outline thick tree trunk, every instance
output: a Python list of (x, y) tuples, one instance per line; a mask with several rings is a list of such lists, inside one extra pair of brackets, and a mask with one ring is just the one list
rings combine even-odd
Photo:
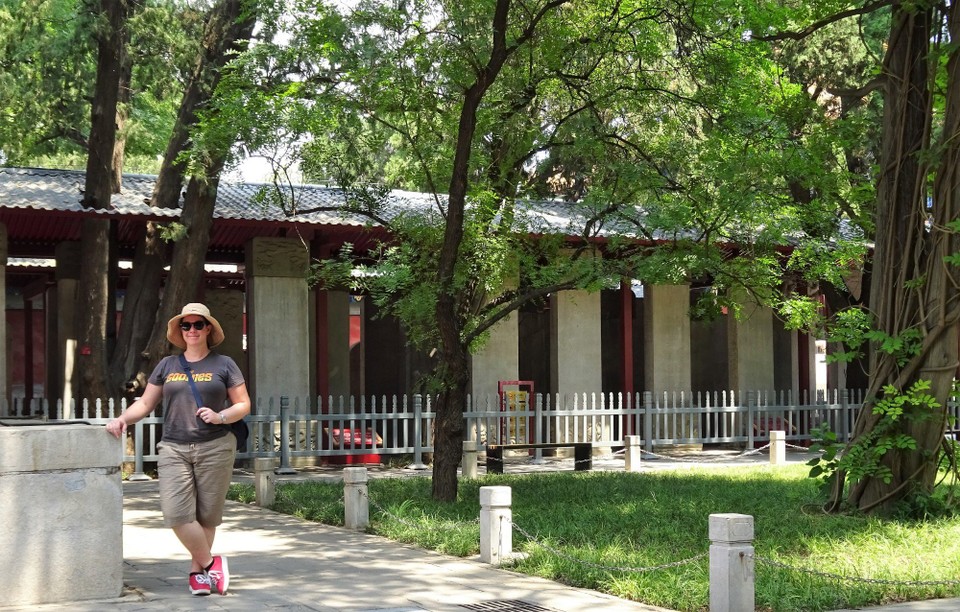
[[(946, 226), (957, 218), (960, 156), (960, 69), (956, 50), (950, 52), (944, 126), (937, 149), (937, 166), (924, 165), (934, 158), (929, 141), (932, 114), (928, 64), (937, 37), (932, 10), (895, 5), (886, 65), (888, 75), (884, 120), (883, 174), (878, 187), (877, 235), (871, 303), (879, 328), (894, 338), (909, 329), (919, 329), (923, 337), (920, 352), (905, 362), (876, 351), (877, 363), (871, 377), (870, 396), (877, 397), (888, 384), (903, 392), (918, 380), (931, 381), (930, 393), (944, 408), (927, 420), (900, 419), (894, 433), (905, 433), (917, 442), (917, 450), (890, 449), (880, 460), (893, 473), (888, 483), (877, 477), (867, 477), (850, 487), (847, 502), (864, 511), (885, 511), (912, 494), (930, 492), (935, 484), (937, 451), (943, 439), (946, 407), (958, 365), (958, 320), (960, 316), (958, 268), (943, 260), (960, 249), (957, 233)], [(867, 401), (857, 420), (854, 443), (875, 431), (881, 418), (872, 411), (876, 401)], [(949, 7), (950, 36), (957, 36), (957, 7)], [(928, 199), (927, 177), (932, 171), (934, 178), (933, 196)]]
[[(117, 347), (111, 365), (113, 385), (134, 396), (144, 387), (146, 377), (168, 348), (164, 335), (166, 321), (180, 310), (185, 295), (194, 300), (205, 259), (206, 242), (199, 258), (195, 252), (195, 242), (184, 247), (191, 255), (174, 255), (170, 285), (178, 285), (182, 282), (189, 286), (166, 289), (174, 294), (174, 303), (167, 303), (159, 310), (163, 271), (171, 249), (159, 238), (157, 224), (150, 223), (147, 228), (142, 243), (138, 246), (133, 265), (136, 281), (128, 286)], [(184, 180), (185, 164), (179, 157), (188, 147), (191, 130), (195, 128), (199, 110), (208, 103), (219, 80), (222, 69), (230, 59), (230, 53), (251, 38), (256, 15), (240, 0), (223, 0), (212, 9), (206, 23), (201, 53), (197, 60), (192, 77), (182, 98), (177, 118), (151, 198), (151, 205), (164, 208), (179, 207)], [(197, 205), (195, 211), (188, 214), (186, 201), (182, 222), (190, 228), (192, 242), (198, 231), (208, 234), (212, 219), (214, 200)], [(210, 180), (207, 186), (195, 185), (188, 187), (187, 199), (207, 196), (191, 195), (191, 191), (207, 194), (211, 188), (215, 201), (216, 187), (222, 162), (211, 162), (205, 173)], [(181, 265), (196, 265), (196, 269), (188, 273), (196, 279), (180, 281)], [(196, 210), (207, 211), (210, 218), (205, 220), (198, 219)]]
[(131, 397), (140, 394), (145, 387), (147, 373), (137, 372), (142, 350), (146, 346), (157, 319), (157, 310), (160, 300), (160, 288), (162, 284), (163, 268), (167, 261), (169, 250), (166, 242), (160, 238), (158, 223), (148, 222), (145, 233), (136, 250), (133, 269), (137, 272), (128, 280), (123, 309), (123, 315), (110, 367), (112, 388)]
[[(106, 25), (99, 33), (97, 75), (91, 113), (91, 127), (83, 204), (85, 208), (101, 210), (108, 209), (113, 191), (113, 157), (117, 131), (116, 118), (126, 39), (125, 29), (128, 7), (124, 0), (101, 0), (101, 11)], [(108, 310), (110, 221), (91, 217), (83, 222), (81, 233), (81, 272), (77, 299), (76, 328), (78, 332), (75, 365), (78, 398), (109, 398), (107, 379), (107, 352), (106, 335)]]

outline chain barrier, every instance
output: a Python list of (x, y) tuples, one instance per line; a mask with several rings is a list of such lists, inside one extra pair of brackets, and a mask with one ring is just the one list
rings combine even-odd
[(835, 580), (871, 584), (899, 586), (960, 586), (960, 580), (919, 581), (910, 581), (868, 578), (853, 576), (848, 576), (806, 568), (796, 567), (777, 561), (765, 558), (755, 554), (751, 555), (757, 562), (787, 570)]
[[(773, 443), (768, 443), (756, 449), (748, 450), (735, 455), (706, 458), (700, 457), (695, 458), (665, 455), (646, 450), (640, 451), (643, 455), (659, 459), (682, 463), (719, 463), (733, 461), (769, 451)], [(626, 454), (626, 450), (620, 450), (608, 455), (600, 457), (594, 457), (589, 460), (575, 460), (574, 465), (599, 461), (607, 461), (614, 460)], [(813, 452), (807, 447), (785, 443), (786, 448), (800, 450), (806, 452)], [(506, 463), (504, 458), (487, 457), (487, 461)]]
[[(573, 460), (574, 465), (585, 463), (591, 463), (601, 461), (612, 461), (618, 459), (617, 455), (621, 455), (625, 454), (625, 451), (617, 451), (611, 455), (592, 457), (591, 459), (583, 460)], [(498, 462), (502, 463), (506, 466), (507, 462), (505, 458), (488, 457), (485, 461), (497, 463)], [(560, 458), (563, 460), (570, 459), (568, 458)], [(517, 458), (522, 460), (524, 458)]]
[(705, 552), (690, 558), (678, 561), (653, 566), (645, 567), (612, 566), (595, 563), (576, 558), (541, 541), (515, 523), (511, 522), (513, 528), (514, 528), (535, 545), (557, 556), (586, 567), (604, 570), (618, 571), (628, 573), (642, 573), (673, 568), (696, 562), (708, 556), (710, 552)]
[[(627, 573), (642, 573), (673, 568), (696, 562), (708, 556), (709, 552), (705, 552), (690, 558), (673, 562), (646, 567), (612, 566), (595, 563), (576, 558), (541, 541), (514, 522), (509, 521), (509, 526), (514, 528), (535, 545), (557, 556), (586, 567), (603, 570), (616, 571)], [(361, 491), (360, 494), (378, 511), (398, 522), (412, 528), (419, 528), (423, 526), (414, 524), (390, 511), (376, 502), (365, 492)], [(462, 524), (476, 524), (480, 522), (479, 518)], [(504, 530), (500, 529), (501, 547)], [(505, 521), (501, 516), (501, 522)]]
[(723, 456), (711, 458), (692, 458), (671, 456), (660, 454), (650, 451), (642, 450), (643, 455), (648, 455), (657, 458), (676, 462), (687, 463), (712, 463), (728, 461), (732, 461), (754, 455), (758, 455), (763, 451), (768, 449), (772, 445), (769, 443), (759, 448), (745, 451), (736, 455), (728, 456)]
[[(898, 580), (870, 578), (846, 575), (794, 566), (758, 555), (756, 552), (746, 555), (761, 564), (786, 570), (838, 581), (902, 587), (953, 587), (960, 586), (960, 580)], [(556, 556), (585, 567), (602, 570), (629, 573), (643, 573), (674, 568), (697, 562), (709, 556), (709, 551), (681, 560), (647, 567), (613, 566), (582, 560), (547, 544), (511, 520), (507, 522), (530, 542)], [(366, 492), (360, 491), (361, 495), (377, 510), (388, 517), (411, 528), (420, 528), (423, 526), (411, 522), (403, 517), (397, 515), (376, 502)], [(462, 524), (476, 524), (480, 522), (478, 518)], [(505, 530), (501, 529), (501, 541)], [(506, 521), (501, 516), (501, 522)]]

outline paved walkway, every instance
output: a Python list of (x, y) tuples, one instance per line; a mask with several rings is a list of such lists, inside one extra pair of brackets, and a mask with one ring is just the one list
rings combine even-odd
[[(188, 557), (170, 531), (162, 526), (155, 482), (125, 482), (124, 487), (124, 595), (116, 599), (30, 607), (31, 610), (66, 610), (83, 612), (120, 611), (127, 612), (209, 610), (249, 611), (274, 610), (297, 610), (327, 612), (462, 612), (471, 610), (487, 612), (669, 612), (662, 609), (499, 569), (478, 561), (445, 556), (354, 531), (312, 523), (247, 504), (228, 502), (227, 518), (217, 537), (216, 551), (228, 556), (232, 579), (228, 596), (191, 597), (186, 586)], [(942, 600), (883, 607), (884, 612), (958, 612), (960, 600)], [(277, 479), (341, 479), (339, 468), (315, 468)], [(427, 473), (401, 469), (371, 468), (371, 477), (400, 477)], [(645, 465), (644, 469), (675, 469), (693, 465), (660, 459)], [(564, 468), (558, 465), (536, 466), (520, 463), (508, 466), (509, 472)], [(595, 461), (595, 469), (623, 469), (622, 459)], [(738, 459), (744, 462), (767, 462), (766, 455)], [(236, 481), (250, 481), (251, 474), (238, 470)], [(801, 453), (790, 460), (805, 461)]]

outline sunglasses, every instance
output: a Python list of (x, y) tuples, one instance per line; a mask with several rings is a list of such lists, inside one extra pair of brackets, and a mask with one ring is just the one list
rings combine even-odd
[(188, 331), (192, 328), (198, 331), (203, 330), (209, 323), (203, 319), (198, 321), (191, 322), (181, 321), (179, 324), (180, 329), (184, 331)]

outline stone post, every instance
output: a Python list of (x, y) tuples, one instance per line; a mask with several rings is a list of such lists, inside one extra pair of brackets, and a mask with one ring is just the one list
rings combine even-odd
[(480, 560), (484, 563), (499, 565), (504, 558), (509, 559), (512, 555), (512, 516), (511, 512), (512, 496), (512, 488), (505, 486), (486, 486), (480, 488)]
[(309, 253), (300, 239), (257, 237), (250, 240), (245, 248), (247, 317), (248, 386), (256, 413), (262, 413), (261, 407), (268, 407), (270, 399), (284, 395), (294, 398), (306, 398), (311, 394), (310, 377), (310, 349), (308, 288), (306, 279), (309, 266)]
[(369, 503), (367, 492), (368, 473), (366, 467), (347, 467), (343, 469), (345, 526), (347, 529), (364, 530), (369, 524)]
[(271, 507), (275, 501), (275, 495), (274, 458), (254, 458), (255, 484), (255, 498), (257, 506), (266, 507)]
[(462, 442), (462, 477), (465, 479), (476, 479), (478, 476), (478, 468), (477, 464), (478, 458), (478, 453), (476, 441), (471, 440), (467, 440)]
[(786, 445), (786, 431), (770, 431), (770, 450), (769, 457), (770, 465), (782, 465), (786, 463), (785, 449)]
[(709, 579), (710, 603), (709, 608), (711, 612), (753, 612), (755, 599), (754, 576), (754, 550), (752, 543), (754, 536), (754, 518), (749, 515), (727, 513), (709, 515), (709, 538), (711, 543), (709, 551)]
[(640, 470), (642, 455), (641, 436), (637, 435), (627, 435), (625, 438), (625, 472), (636, 472)]

